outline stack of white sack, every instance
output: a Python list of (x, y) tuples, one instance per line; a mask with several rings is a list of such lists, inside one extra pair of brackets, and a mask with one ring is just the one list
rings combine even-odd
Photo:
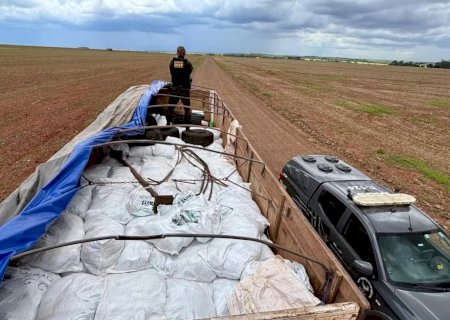
[(7, 268), (5, 274), (3, 282), (0, 285), (0, 319), (17, 320), (35, 320), (38, 310), (39, 305), (43, 296), (50, 285), (56, 280), (60, 278), (58, 275), (35, 268), (26, 267), (22, 268)]
[[(245, 289), (258, 292), (248, 284), (243, 290), (238, 283), (266, 275), (257, 271), (265, 266), (262, 261), (271, 261), (274, 255), (268, 247), (259, 243), (241, 240), (182, 237), (171, 237), (146, 241), (125, 241), (107, 240), (91, 242), (78, 245), (78, 268), (75, 272), (89, 272), (70, 274), (70, 270), (64, 268), (55, 272), (63, 272), (64, 277), (54, 282), (43, 296), (36, 319), (144, 319), (162, 318), (191, 319), (229, 315), (227, 298), (234, 299)], [(143, 177), (156, 181), (163, 180), (172, 169), (174, 174), (167, 181), (152, 187), (161, 195), (174, 195), (173, 205), (159, 205), (157, 212), (153, 212), (154, 199), (147, 190), (138, 184), (126, 182), (134, 178), (130, 170), (114, 159), (107, 157), (101, 163), (85, 170), (84, 176), (96, 185), (87, 185), (87, 179), (82, 180), (82, 186), (70, 202), (61, 218), (75, 215), (83, 232), (78, 239), (121, 234), (141, 236), (171, 233), (235, 235), (267, 240), (263, 232), (269, 224), (252, 198), (249, 184), (243, 182), (235, 167), (218, 154), (195, 148), (191, 149), (209, 164), (209, 169), (216, 178), (228, 178), (237, 185), (224, 181), (227, 186), (214, 185), (212, 199), (208, 200), (209, 193), (197, 195), (204, 174), (197, 166), (201, 167), (198, 161), (186, 154), (195, 167), (185, 158), (175, 167), (180, 155), (174, 146), (146, 146), (120, 147)], [(302, 266), (285, 262), (286, 269), (295, 276), (295, 281), (305, 283), (306, 291), (312, 289)], [(214, 143), (205, 148), (222, 151), (221, 140), (216, 133)], [(55, 265), (60, 257), (48, 256), (47, 265)], [(293, 299), (288, 292), (278, 293), (287, 296), (287, 302)], [(261, 297), (265, 298), (271, 291), (260, 291)], [(233, 314), (242, 312), (232, 304)], [(259, 304), (258, 298), (250, 294), (249, 298)], [(268, 274), (266, 280), (271, 283), (274, 275)], [(192, 180), (190, 184), (171, 180)], [(175, 137), (167, 140), (182, 144)], [(263, 308), (270, 308), (263, 298)], [(64, 238), (57, 243), (69, 241)]]
[[(27, 265), (31, 267), (39, 268), (49, 272), (57, 273), (74, 272), (79, 272), (83, 270), (83, 266), (80, 260), (80, 244), (45, 251), (25, 257), (19, 261), (18, 266)], [(82, 219), (75, 215), (68, 213), (63, 213), (50, 227), (47, 231), (38, 241), (33, 247), (33, 249), (60, 244), (72, 241), (84, 239), (85, 233)]]

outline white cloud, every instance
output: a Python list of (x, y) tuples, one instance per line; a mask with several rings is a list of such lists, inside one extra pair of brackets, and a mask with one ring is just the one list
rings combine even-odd
[[(354, 54), (374, 54), (402, 52), (406, 56), (417, 59), (442, 55), (446, 48), (450, 48), (450, 3), (445, 0), (401, 0), (393, 2), (389, 0), (313, 0), (295, 1), (261, 0), (249, 1), (227, 0), (218, 1), (208, 0), (132, 0), (125, 1), (113, 0), (32, 0), (26, 1), (13, 0), (0, 3), (0, 27), (4, 26), (22, 28), (29, 24), (36, 26), (54, 25), (70, 30), (73, 35), (77, 29), (82, 32), (121, 34), (128, 32), (162, 34), (168, 39), (169, 35), (178, 39), (188, 28), (196, 31), (195, 37), (213, 39), (204, 45), (204, 51), (220, 47), (220, 42), (214, 43), (222, 37), (234, 45), (242, 45), (243, 50), (253, 45), (256, 52), (258, 48), (269, 48), (272, 52), (292, 54), (301, 54), (297, 48), (310, 48), (311, 51), (324, 53), (347, 52)], [(222, 49), (217, 51), (231, 51), (238, 52), (240, 48), (222, 45)], [(429, 53), (423, 48), (430, 48)]]

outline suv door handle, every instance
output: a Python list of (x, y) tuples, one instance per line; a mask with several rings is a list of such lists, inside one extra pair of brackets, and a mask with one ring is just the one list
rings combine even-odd
[(337, 250), (338, 253), (342, 255), (342, 251), (339, 247), (335, 242), (332, 242), (333, 247)]

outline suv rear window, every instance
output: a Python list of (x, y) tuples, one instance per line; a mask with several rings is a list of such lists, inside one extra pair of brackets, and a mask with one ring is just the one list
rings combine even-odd
[(334, 226), (336, 226), (346, 209), (346, 206), (329, 192), (325, 190), (319, 195), (318, 201), (321, 207), (325, 214)]

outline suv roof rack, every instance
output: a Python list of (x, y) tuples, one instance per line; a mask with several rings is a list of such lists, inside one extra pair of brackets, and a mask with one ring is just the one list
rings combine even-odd
[(410, 195), (401, 193), (374, 192), (368, 192), (362, 193), (353, 194), (351, 198), (356, 205), (369, 207), (374, 206), (401, 205), (410, 205), (416, 202), (416, 198)]

